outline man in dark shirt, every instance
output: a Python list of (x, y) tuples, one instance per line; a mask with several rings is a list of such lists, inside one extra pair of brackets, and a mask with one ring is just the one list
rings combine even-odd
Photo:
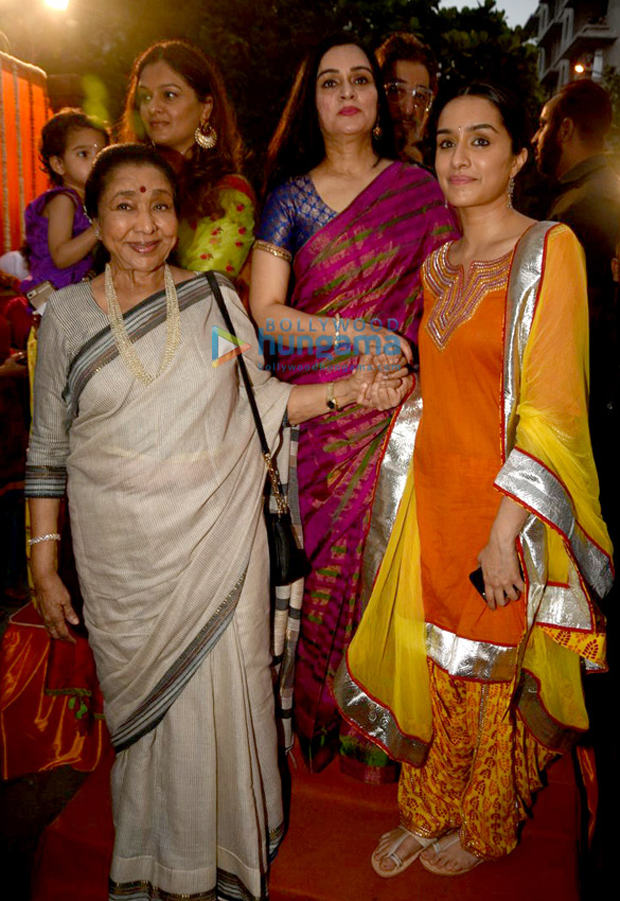
[[(556, 181), (554, 198), (548, 218), (566, 223), (576, 234), (585, 250), (587, 271), (590, 329), (590, 432), (600, 482), (602, 511), (615, 547), (616, 565), (619, 551), (618, 446), (620, 419), (619, 386), (618, 295), (612, 274), (620, 223), (620, 182), (603, 153), (605, 138), (611, 126), (612, 110), (608, 95), (600, 85), (586, 79), (567, 84), (543, 108), (533, 143), (538, 167), (542, 174)], [(585, 679), (586, 698), (590, 722), (590, 741), (595, 751), (597, 770), (603, 787), (616, 775), (618, 744), (609, 731), (609, 716), (618, 696), (617, 656), (618, 614), (613, 603), (619, 597), (617, 582), (603, 604), (608, 620), (608, 658), (610, 672), (593, 680)], [(603, 791), (600, 797), (598, 824), (584, 878), (595, 894), (606, 885), (605, 870), (612, 872), (617, 853), (613, 829), (618, 814), (610, 792)]]
[(538, 168), (542, 174), (556, 181), (554, 198), (547, 218), (565, 223), (574, 231), (584, 248), (586, 259), (590, 321), (590, 425), (595, 456), (601, 482), (601, 500), (606, 521), (617, 537), (617, 440), (619, 422), (618, 391), (617, 301), (612, 274), (612, 265), (620, 223), (620, 181), (603, 154), (605, 139), (612, 123), (612, 108), (608, 94), (601, 86), (587, 78), (565, 85), (543, 108), (533, 143)]

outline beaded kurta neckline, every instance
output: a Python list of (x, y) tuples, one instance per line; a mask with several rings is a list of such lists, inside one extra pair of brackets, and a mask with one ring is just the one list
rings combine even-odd
[(462, 267), (451, 266), (448, 259), (450, 241), (428, 258), (424, 267), (424, 277), (433, 293), (437, 298), (426, 323), (426, 330), (439, 350), (443, 350), (456, 330), (472, 317), (485, 297), (491, 292), (504, 286), (508, 277), (514, 251), (510, 251), (498, 259), (489, 261), (472, 261), (467, 283)]
[(110, 264), (106, 264), (105, 273), (105, 295), (108, 309), (107, 313), (111, 331), (120, 357), (129, 372), (144, 386), (150, 385), (169, 365), (180, 344), (180, 312), (176, 287), (168, 265), (164, 265), (164, 281), (166, 300), (166, 340), (163, 357), (157, 371), (154, 375), (147, 371), (140, 359), (134, 344), (127, 333), (122, 312), (119, 305), (113, 280)]

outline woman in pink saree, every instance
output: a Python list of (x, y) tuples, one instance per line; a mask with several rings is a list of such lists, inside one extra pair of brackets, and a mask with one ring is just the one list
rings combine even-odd
[[(338, 409), (338, 382), (348, 374), (357, 356), (370, 346), (411, 363), (421, 309), (420, 266), (430, 252), (454, 235), (454, 224), (435, 179), (421, 167), (394, 162), (389, 134), (382, 134), (381, 122), (390, 123), (375, 60), (347, 36), (325, 40), (302, 65), (269, 152), (269, 184), (278, 186), (268, 196), (254, 248), (250, 306), (279, 378), (296, 384), (319, 380), (325, 382), (329, 412), (300, 431), (297, 468), (304, 541), (313, 569), (305, 582), (294, 682), (294, 720), (300, 746), (310, 769), (320, 771), (340, 750), (342, 770), (365, 781), (387, 781), (395, 776), (382, 752), (370, 748), (353, 729), (341, 722), (329, 685), (358, 622), (361, 563), (378, 466), (391, 427), (392, 413), (359, 408)], [(288, 644), (294, 644), (299, 626), (292, 617)]]

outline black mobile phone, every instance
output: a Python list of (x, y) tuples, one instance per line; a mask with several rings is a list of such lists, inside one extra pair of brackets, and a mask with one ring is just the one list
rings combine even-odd
[[(486, 597), (484, 586), (484, 581), (482, 569), (483, 568), (479, 567), (468, 575), (473, 586), (485, 601)], [(519, 561), (519, 568), (522, 579), (523, 577), (523, 570)]]
[(478, 568), (470, 573), (469, 576), (470, 581), (475, 589), (480, 594), (482, 598), (486, 600), (486, 596), (485, 591), (483, 574), (482, 567), (478, 567)]

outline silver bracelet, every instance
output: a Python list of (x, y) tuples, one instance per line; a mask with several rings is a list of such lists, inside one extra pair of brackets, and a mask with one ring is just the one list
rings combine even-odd
[(28, 540), (28, 546), (31, 547), (37, 544), (48, 541), (60, 541), (62, 536), (58, 533), (49, 533)]

